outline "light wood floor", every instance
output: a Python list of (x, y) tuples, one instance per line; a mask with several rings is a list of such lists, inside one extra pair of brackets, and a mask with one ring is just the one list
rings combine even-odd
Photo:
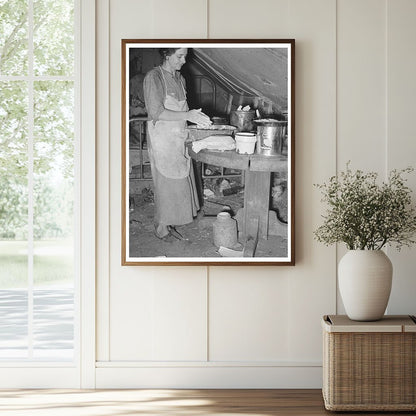
[[(118, 416), (139, 415), (191, 415), (209, 416), (231, 415), (240, 416), (331, 415), (346, 415), (353, 416), (361, 413), (352, 413), (330, 412), (325, 410), (320, 390), (185, 390), (141, 390), (0, 390), (0, 416)], [(416, 414), (412, 412), (400, 413), (370, 413), (371, 416), (381, 415), (386, 416), (394, 414)]]

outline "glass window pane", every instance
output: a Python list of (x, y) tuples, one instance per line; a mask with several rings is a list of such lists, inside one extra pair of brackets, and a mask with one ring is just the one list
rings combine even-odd
[[(58, 249), (60, 262), (64, 260), (63, 251), (72, 257), (74, 185), (74, 87), (73, 82), (61, 81), (39, 81), (34, 84), (34, 202), (34, 238), (38, 241), (53, 241), (51, 253)], [(40, 276), (35, 275), (35, 282), (42, 280)], [(53, 280), (62, 280), (63, 276), (58, 276)], [(72, 271), (69, 276), (63, 279), (72, 278)], [(43, 247), (43, 254), (48, 251)]]
[(28, 105), (27, 94), (28, 94), (26, 82), (0, 82), (0, 271), (0, 359), (23, 358), (27, 357), (28, 302), (27, 291), (28, 267), (28, 228), (28, 190), (27, 183), (28, 167), (27, 144), (27, 111)]
[(5, 75), (9, 76), (18, 75), (22, 76), (27, 75), (28, 67), (27, 53), (28, 51), (28, 25), (27, 0), (0, 0), (0, 75)]
[(73, 237), (74, 183), (74, 87), (73, 82), (59, 81), (39, 81), (34, 84), (34, 216), (34, 233), (34, 358), (67, 360), (72, 359), (74, 336), (74, 260)]
[[(12, 359), (22, 359), (28, 357), (28, 295), (27, 290), (15, 288), (9, 289), (0, 289), (0, 315), (2, 318), (0, 321), (0, 361)], [(27, 260), (26, 253), (22, 255), (18, 255), (6, 245), (4, 241), (0, 241), (0, 267), (5, 266), (5, 255), (9, 255), (13, 259), (6, 265), (9, 271), (12, 269), (16, 271), (20, 268), (22, 273), (27, 271)]]
[(73, 75), (74, 71), (74, 0), (34, 0), (34, 70), (36, 75), (64, 75), (68, 76)]
[(36, 288), (34, 292), (34, 349), (33, 354), (34, 358), (43, 359), (58, 359), (61, 361), (72, 360), (73, 356), (74, 340), (74, 291), (72, 287), (59, 286), (61, 287), (54, 287)]
[(23, 241), (27, 240), (27, 199), (28, 195), (27, 184), (28, 167), (27, 130), (27, 111), (28, 107), (27, 90), (27, 83), (20, 81), (0, 82), (0, 239), (17, 240)]
[(34, 84), (34, 109), (35, 165), (34, 169), (37, 174), (48, 172), (52, 169), (58, 169), (66, 177), (73, 178), (74, 140), (74, 83), (71, 81), (36, 81)]

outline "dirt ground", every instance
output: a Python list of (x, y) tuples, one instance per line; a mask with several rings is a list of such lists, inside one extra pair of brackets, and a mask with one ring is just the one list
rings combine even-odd
[[(216, 219), (216, 214), (225, 209), (234, 215), (243, 205), (244, 191), (226, 197), (206, 198), (198, 215), (191, 224), (175, 227), (186, 239), (185, 241), (175, 240), (171, 242), (165, 242), (157, 238), (154, 233), (154, 224), (153, 220), (154, 206), (152, 191), (146, 188), (140, 194), (134, 195), (131, 199), (129, 222), (130, 257), (220, 257), (218, 249), (213, 242), (213, 223)], [(287, 253), (287, 239), (274, 235), (265, 240), (260, 238), (255, 253), (255, 257), (285, 257)], [(238, 246), (232, 247), (236, 250), (242, 250), (244, 242), (240, 236)]]

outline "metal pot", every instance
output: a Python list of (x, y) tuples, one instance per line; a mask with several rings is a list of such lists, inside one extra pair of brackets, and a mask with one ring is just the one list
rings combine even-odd
[(282, 153), (283, 141), (285, 135), (287, 123), (286, 121), (280, 121), (272, 119), (262, 119), (253, 121), (257, 124), (257, 144), (256, 149), (258, 154), (269, 155), (276, 155)]
[(238, 132), (242, 131), (249, 132), (254, 130), (254, 125), (253, 121), (256, 115), (254, 110), (245, 111), (241, 110), (235, 110), (230, 112), (230, 124), (236, 127)]

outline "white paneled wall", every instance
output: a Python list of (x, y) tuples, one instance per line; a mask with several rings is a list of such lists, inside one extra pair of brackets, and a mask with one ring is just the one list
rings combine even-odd
[(339, 170), (344, 169), (347, 162), (351, 161), (351, 168), (363, 168), (384, 173), (386, 157), (386, 127), (387, 123), (386, 104), (387, 72), (386, 63), (386, 2), (378, 0), (338, 0), (337, 13), (337, 161)]
[[(289, 359), (289, 322), (287, 318), (289, 307), (288, 277), (280, 276), (277, 270), (259, 269), (255, 267), (237, 268), (224, 268), (216, 267), (210, 268), (209, 291), (209, 361), (247, 362), (281, 361)], [(229, 300), (232, 293), (232, 301)]]
[(255, 3), (250, 1), (232, 0), (223, 1), (221, 0), (209, 0), (209, 37), (213, 39), (217, 38), (244, 39), (291, 38), (287, 30), (289, 23), (288, 18), (290, 1), (284, 0), (260, 0)]
[[(410, 166), (416, 167), (416, 50), (414, 43), (416, 36), (416, 26), (414, 22), (416, 15), (416, 2), (411, 0), (388, 1), (387, 28), (387, 66), (388, 70), (387, 85), (387, 107), (388, 111), (387, 122), (387, 169), (402, 168)], [(412, 304), (414, 314), (416, 310), (416, 261), (415, 248), (411, 249), (404, 249), (400, 252), (390, 249), (389, 255), (394, 265), (394, 277), (391, 297), (388, 308), (388, 312), (406, 313)], [(416, 174), (414, 173), (409, 179), (408, 185), (416, 192)]]
[[(322, 207), (319, 194), (312, 184), (324, 181), (351, 160), (353, 167), (378, 170), (383, 177), (388, 169), (416, 163), (414, 110), (416, 59), (414, 51), (416, 3), (412, 0), (227, 0), (99, 0), (97, 4), (98, 46), (97, 57), (98, 125), (97, 156), (98, 199), (97, 358), (97, 387), (321, 387), (321, 340), (320, 319), (323, 314), (342, 312), (342, 305), (337, 304), (336, 275), (337, 251), (335, 247), (326, 247), (313, 240), (312, 232), (321, 221)], [(121, 267), (121, 39), (126, 38), (296, 38), (296, 267)], [(414, 250), (391, 254), (396, 272), (389, 313), (415, 313), (416, 280), (414, 275), (416, 255)], [(413, 177), (411, 185), (416, 190), (416, 181)]]
[[(385, 174), (386, 156), (387, 124), (386, 101), (387, 78), (386, 57), (386, 2), (377, 0), (337, 0), (337, 7), (337, 139), (337, 165), (338, 171), (346, 169), (346, 163), (351, 162), (351, 168), (378, 171), (383, 179)], [(341, 298), (338, 293), (338, 313), (345, 313)], [(343, 246), (338, 250), (337, 261), (345, 254), (346, 250)]]

